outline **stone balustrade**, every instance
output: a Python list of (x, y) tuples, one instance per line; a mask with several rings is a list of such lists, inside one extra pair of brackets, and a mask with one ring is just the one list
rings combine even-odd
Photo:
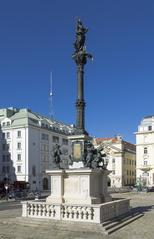
[(122, 200), (117, 200), (101, 204), (95, 205), (96, 204), (88, 205), (81, 205), (59, 204), (51, 204), (44, 202), (34, 201), (30, 201), (22, 202), (22, 216), (25, 217), (38, 218), (42, 218), (60, 220), (76, 221), (85, 222), (100, 223), (109, 219), (123, 214), (129, 211), (129, 199), (120, 199)]

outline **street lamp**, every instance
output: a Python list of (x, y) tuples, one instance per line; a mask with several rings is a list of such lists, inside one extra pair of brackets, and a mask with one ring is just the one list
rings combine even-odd
[(8, 184), (4, 184), (6, 185), (4, 186), (6, 191), (6, 200), (8, 200), (8, 188), (9, 188)]

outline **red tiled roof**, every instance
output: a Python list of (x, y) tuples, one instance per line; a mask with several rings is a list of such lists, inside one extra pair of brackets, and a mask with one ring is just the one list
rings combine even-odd
[[(97, 144), (101, 144), (103, 142), (107, 141), (111, 143), (115, 143), (118, 142), (118, 139), (114, 137), (110, 138), (96, 138), (96, 142)], [(136, 146), (133, 144), (126, 141), (122, 141), (123, 144), (125, 149), (129, 149), (135, 151), (136, 151)]]
[(101, 142), (108, 141), (114, 143), (115, 143), (119, 140), (118, 139), (113, 137), (111, 138), (96, 138), (96, 142), (100, 144)]

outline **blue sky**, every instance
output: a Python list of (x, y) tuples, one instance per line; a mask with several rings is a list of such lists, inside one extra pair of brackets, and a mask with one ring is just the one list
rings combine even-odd
[(27, 107), (44, 115), (49, 115), (50, 109), (49, 98), (50, 74), (51, 70), (53, 74), (53, 109), (55, 118), (66, 123), (75, 123), (76, 119), (75, 100), (76, 102), (76, 67), (71, 57), (73, 50), (73, 43), (75, 40), (75, 27), (77, 18), (80, 17), (85, 26), (89, 28), (86, 41), (87, 51), (93, 54), (94, 62), (89, 61), (85, 67), (85, 90), (86, 112), (86, 129), (92, 136), (101, 137), (111, 137), (117, 134), (121, 134), (126, 141), (135, 142), (135, 137), (133, 133), (137, 130), (137, 127), (143, 117), (150, 114), (154, 114), (153, 98), (154, 76), (154, 0), (134, 0), (80, 0), (76, 1), (72, 0), (4, 0), (0, 0), (0, 85), (1, 89), (0, 98), (0, 108), (12, 106), (22, 108)]

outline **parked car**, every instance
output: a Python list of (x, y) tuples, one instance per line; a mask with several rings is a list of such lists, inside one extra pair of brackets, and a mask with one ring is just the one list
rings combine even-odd
[(15, 198), (15, 194), (14, 191), (10, 191), (8, 194), (8, 198), (10, 199)]
[(148, 187), (148, 192), (154, 192), (154, 186), (153, 186), (149, 188)]
[(0, 191), (0, 199), (2, 199), (6, 197), (6, 193), (4, 191)]

